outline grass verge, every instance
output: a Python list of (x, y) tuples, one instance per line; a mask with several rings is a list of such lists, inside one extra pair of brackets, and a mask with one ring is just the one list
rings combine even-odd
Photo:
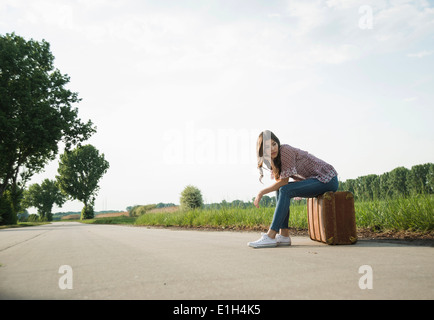
[(136, 217), (118, 216), (116, 217), (106, 217), (98, 218), (83, 220), (78, 220), (76, 221), (84, 223), (89, 224), (120, 224), (131, 225), (135, 223)]
[(49, 224), (52, 222), (18, 222), (18, 224), (14, 225), (6, 225), (0, 226), (0, 229), (15, 228), (29, 227), (33, 226), (37, 226), (42, 225)]
[[(172, 227), (200, 227), (222, 229), (251, 230), (264, 229), (268, 228), (272, 220), (274, 212), (274, 208), (262, 208), (258, 209), (254, 208), (224, 208), (220, 209), (198, 209), (187, 211), (180, 211), (169, 213), (149, 213), (138, 217), (134, 225), (143, 225)], [(292, 206), (289, 225), (295, 228), (307, 229), (307, 221), (304, 217), (304, 211), (306, 210), (304, 206)]]
[[(364, 234), (386, 234), (421, 235), (427, 235), (431, 237), (434, 233), (434, 196), (424, 195), (418, 195), (412, 197), (362, 202), (356, 201), (355, 205), (356, 215), (356, 223), (359, 231)], [(271, 223), (275, 208), (223, 208), (221, 209), (199, 209), (187, 211), (183, 211), (146, 213), (138, 217), (121, 217), (99, 218), (83, 221), (84, 223), (103, 224), (124, 224), (142, 226), (205, 228), (223, 230), (221, 229), (238, 230), (266, 230)], [(307, 230), (308, 226), (306, 205), (291, 204), (289, 225), (292, 230)]]
[[(411, 197), (355, 203), (356, 217), (356, 223), (358, 228), (375, 232), (395, 231), (407, 231), (425, 233), (434, 231), (434, 196), (418, 195)], [(219, 210), (213, 209), (199, 209), (188, 211), (179, 211), (168, 213), (149, 213), (138, 217), (134, 224), (139, 225), (174, 227), (198, 227), (239, 229), (265, 229), (269, 227), (273, 218), (274, 208), (246, 208), (224, 208)], [(306, 230), (308, 226), (306, 205), (299, 205), (291, 204), (289, 226), (295, 229), (302, 229)]]

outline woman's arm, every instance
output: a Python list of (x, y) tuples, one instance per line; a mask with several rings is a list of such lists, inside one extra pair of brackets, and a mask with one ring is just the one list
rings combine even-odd
[(277, 181), (269, 187), (264, 189), (259, 192), (255, 199), (254, 203), (255, 207), (259, 208), (259, 203), (261, 199), (264, 195), (269, 193), (275, 191), (279, 190), (280, 188), (281, 187), (287, 184), (288, 184), (289, 178), (284, 178), (282, 179)]

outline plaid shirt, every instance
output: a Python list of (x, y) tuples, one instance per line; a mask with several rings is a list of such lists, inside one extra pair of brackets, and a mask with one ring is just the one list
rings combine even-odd
[(337, 176), (337, 171), (329, 164), (319, 159), (305, 151), (298, 149), (286, 144), (280, 146), (281, 158), (281, 170), (280, 179), (286, 178), (305, 179), (315, 178), (324, 183), (328, 183), (333, 177)]

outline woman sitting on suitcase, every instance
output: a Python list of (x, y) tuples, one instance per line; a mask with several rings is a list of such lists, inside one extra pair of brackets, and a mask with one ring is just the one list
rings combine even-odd
[[(272, 176), (276, 181), (273, 185), (260, 191), (253, 204), (259, 209), (259, 202), (264, 195), (276, 190), (277, 203), (272, 223), (267, 233), (262, 234), (262, 236), (259, 240), (247, 243), (251, 247), (257, 248), (268, 247), (274, 247), (278, 245), (290, 245), (291, 241), (288, 228), (290, 199), (296, 197), (312, 198), (329, 191), (337, 192), (338, 186), (337, 172), (331, 165), (306, 152), (286, 144), (280, 145), (280, 141), (272, 132), (267, 130), (261, 133), (257, 141), (257, 148), (258, 168), (260, 172), (260, 180), (262, 183), (263, 173), (262, 168), (264, 164), (271, 170)], [(289, 178), (295, 179), (295, 182), (289, 182)]]

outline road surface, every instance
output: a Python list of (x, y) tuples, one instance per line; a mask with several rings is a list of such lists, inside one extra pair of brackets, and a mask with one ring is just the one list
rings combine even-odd
[(430, 247), (387, 243), (366, 240), (350, 246), (330, 246), (315, 242), (305, 237), (293, 237), (293, 246), (268, 249), (255, 249), (247, 247), (247, 242), (258, 239), (260, 234), (249, 232), (221, 232), (161, 229), (110, 225), (90, 225), (71, 222), (57, 222), (52, 224), (34, 227), (0, 230), (0, 299), (213, 299), (430, 299), (434, 299), (434, 248)]

